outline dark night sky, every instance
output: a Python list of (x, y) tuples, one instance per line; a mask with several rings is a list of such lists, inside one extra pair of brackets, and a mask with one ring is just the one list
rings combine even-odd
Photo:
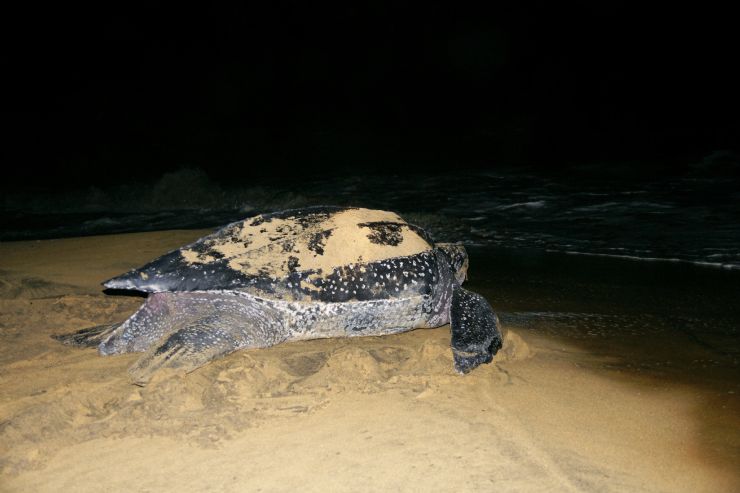
[(607, 163), (624, 161), (679, 166), (717, 149), (738, 149), (740, 122), (737, 88), (736, 20), (726, 11), (673, 5), (649, 10), (637, 3), (585, 2), (513, 2), (490, 8), (437, 7), (399, 2), (317, 7), (304, 1), (292, 7), (245, 4), (241, 7), (115, 6), (27, 11), (5, 16), (4, 43), (3, 163), (15, 172), (4, 183), (82, 185), (141, 179), (184, 166), (198, 166), (220, 180), (320, 169), (324, 171), (397, 171), (456, 166), (493, 167), (502, 164), (531, 164), (557, 168), (574, 162)]

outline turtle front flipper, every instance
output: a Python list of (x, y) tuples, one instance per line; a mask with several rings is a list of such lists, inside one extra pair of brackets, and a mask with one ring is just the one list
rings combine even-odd
[(466, 290), (456, 285), (453, 290), (450, 312), (451, 336), (451, 345), (453, 353), (455, 369), (460, 373), (465, 374), (483, 363), (491, 363), (493, 356), (502, 346), (502, 338), (499, 328), (498, 319), (488, 302), (480, 295)]
[(282, 342), (285, 338), (269, 318), (256, 317), (251, 319), (241, 318), (237, 315), (223, 312), (210, 314), (191, 323), (165, 336), (160, 342), (149, 350), (128, 370), (133, 382), (139, 385), (145, 385), (159, 369), (169, 369), (189, 373), (214, 360), (237, 350), (247, 348), (264, 348)]

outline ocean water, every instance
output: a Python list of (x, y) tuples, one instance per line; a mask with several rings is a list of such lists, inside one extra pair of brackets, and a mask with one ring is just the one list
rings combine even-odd
[(101, 189), (93, 188), (41, 195), (30, 192), (4, 193), (1, 206), (0, 241), (65, 237), (154, 230), (215, 227), (262, 212), (322, 204), (351, 205), (393, 210), (430, 231), (437, 241), (461, 241), (467, 245), (533, 249), (577, 255), (614, 257), (643, 261), (687, 262), (708, 267), (740, 269), (740, 182), (737, 175), (708, 162), (668, 175), (652, 174), (642, 177), (631, 170), (626, 179), (618, 173), (607, 174), (599, 167), (560, 174), (514, 168), (491, 172), (466, 171), (428, 174), (368, 175), (347, 173), (300, 180), (273, 180), (257, 185), (246, 183), (217, 184), (199, 169), (185, 169), (164, 175), (155, 181)]

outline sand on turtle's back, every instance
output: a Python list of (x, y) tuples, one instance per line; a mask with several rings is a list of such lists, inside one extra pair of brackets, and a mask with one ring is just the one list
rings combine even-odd
[(384, 211), (358, 208), (347, 208), (327, 213), (322, 211), (297, 217), (288, 215), (284, 217), (257, 216), (228, 226), (218, 232), (182, 249), (181, 253), (186, 262), (193, 264), (206, 264), (219, 260), (225, 259), (229, 268), (244, 274), (281, 278), (296, 270), (330, 272), (335, 268), (352, 264), (374, 262), (388, 258), (409, 256), (431, 250), (431, 245), (396, 213)]

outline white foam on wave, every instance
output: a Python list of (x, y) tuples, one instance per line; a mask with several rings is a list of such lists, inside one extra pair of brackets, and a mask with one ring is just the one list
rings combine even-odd
[(588, 205), (574, 208), (573, 211), (584, 212), (595, 212), (620, 210), (625, 211), (629, 210), (642, 211), (648, 211), (657, 209), (661, 211), (673, 209), (673, 205), (658, 202), (640, 201), (619, 202), (615, 201), (610, 201), (601, 203)]
[(507, 210), (519, 208), (538, 209), (546, 206), (546, 201), (542, 200), (532, 201), (503, 205), (496, 207), (496, 209), (501, 210)]
[(107, 227), (116, 226), (122, 222), (118, 220), (110, 217), (103, 217), (101, 218), (85, 221), (82, 225), (82, 229), (90, 228), (103, 227)]
[(700, 266), (732, 270), (740, 270), (740, 264), (701, 261), (676, 258), (652, 257), (648, 257), (620, 254), (610, 254), (591, 252), (568, 251), (560, 252), (556, 250), (548, 249), (547, 252), (560, 253), (564, 253), (570, 255), (593, 256), (628, 260), (635, 261), (663, 262), (678, 263), (687, 263)]

